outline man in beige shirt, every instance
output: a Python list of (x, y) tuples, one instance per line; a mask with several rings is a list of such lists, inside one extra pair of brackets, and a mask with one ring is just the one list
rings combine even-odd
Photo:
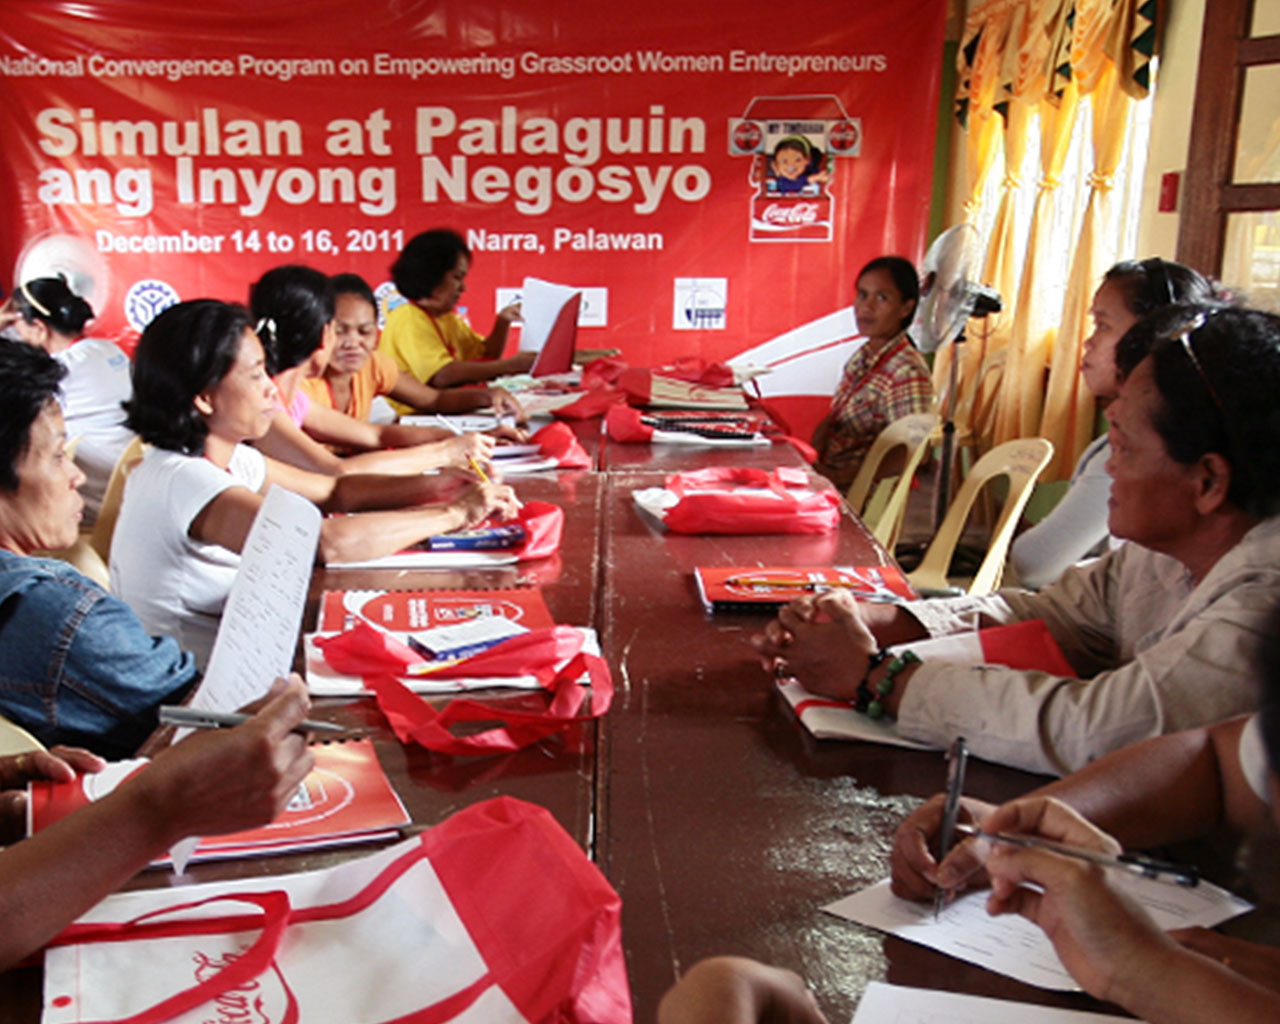
[[(1086, 567), (1075, 568), (1038, 594), (1007, 590), (985, 598), (913, 602), (904, 606), (859, 605), (844, 595), (829, 594), (794, 602), (755, 641), (770, 670), (795, 676), (809, 690), (866, 706), (873, 700), (897, 718), (902, 735), (941, 745), (962, 734), (977, 755), (1029, 770), (1062, 774), (1127, 743), (1256, 709), (1258, 697), (1250, 668), (1269, 613), (1280, 601), (1280, 410), (1280, 318), (1251, 311), (1179, 307), (1139, 323), (1120, 343), (1116, 359), (1127, 379), (1110, 411), (1111, 533), (1130, 542)], [(997, 667), (966, 667), (934, 662), (900, 665), (879, 658), (880, 647), (966, 629), (977, 611), (984, 625), (1042, 618), (1078, 675), (1074, 679)]]

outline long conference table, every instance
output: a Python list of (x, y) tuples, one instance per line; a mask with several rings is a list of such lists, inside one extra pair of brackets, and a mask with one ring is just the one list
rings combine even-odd
[[(793, 969), (808, 979), (830, 1021), (847, 1021), (867, 983), (873, 980), (1075, 1007), (1100, 1008), (1086, 997), (1055, 995), (827, 915), (819, 907), (885, 877), (888, 843), (898, 821), (918, 800), (942, 788), (942, 755), (866, 744), (818, 742), (805, 732), (758, 666), (746, 641), (767, 619), (755, 614), (705, 614), (692, 577), (694, 566), (764, 564), (886, 564), (890, 559), (847, 509), (839, 530), (824, 536), (667, 536), (634, 508), (632, 491), (661, 484), (666, 473), (709, 465), (802, 466), (802, 460), (785, 444), (747, 450), (616, 444), (604, 439), (597, 418), (572, 424), (597, 467), (514, 479), (520, 497), (554, 502), (567, 513), (561, 551), (543, 562), (464, 571), (316, 571), (304, 624), (310, 628), (321, 593), (329, 589), (478, 589), (538, 585), (556, 622), (597, 628), (617, 693), (609, 715), (519, 752), (497, 757), (456, 758), (397, 743), (372, 699), (318, 700), (314, 715), (370, 731), (381, 762), (416, 826), (427, 827), (465, 806), (502, 794), (545, 806), (586, 850), (624, 899), (623, 932), (636, 1021), (652, 1021), (661, 995), (698, 959), (721, 952), (745, 955)], [(360, 852), (348, 849), (199, 865), (188, 872), (194, 882), (330, 867)], [(0, 975), (0, 1022), (19, 1024), (40, 1019), (40, 969), (26, 966)], [(1010, 799), (1043, 781), (1023, 772), (972, 761), (966, 792), (990, 800)], [(174, 885), (168, 871), (139, 874), (130, 887)], [(498, 698), (532, 706), (542, 698), (523, 694)]]

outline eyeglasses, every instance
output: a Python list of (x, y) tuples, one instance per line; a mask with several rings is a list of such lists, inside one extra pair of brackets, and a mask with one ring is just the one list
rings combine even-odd
[(1208, 391), (1220, 414), (1225, 414), (1223, 403), (1216, 390), (1206, 374), (1200, 361), (1197, 356), (1193, 347), (1193, 337), (1197, 331), (1204, 327), (1207, 321), (1207, 315), (1202, 312), (1197, 314), (1190, 324), (1176, 339), (1186, 354), (1196, 372)]

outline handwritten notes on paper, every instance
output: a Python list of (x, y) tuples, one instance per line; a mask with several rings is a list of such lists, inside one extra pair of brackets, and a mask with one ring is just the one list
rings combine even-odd
[[(935, 922), (931, 905), (911, 902), (892, 895), (887, 880), (822, 908), (829, 913), (886, 932), (1039, 987), (1056, 990), (1079, 990), (1039, 926), (1017, 915), (990, 916), (986, 910), (987, 891), (968, 892), (947, 906)], [(1143, 906), (1162, 929), (1196, 926), (1210, 927), (1252, 909), (1249, 903), (1206, 881), (1192, 889), (1125, 874), (1111, 873), (1109, 881)]]
[(232, 711), (266, 694), (277, 676), (287, 675), (292, 666), (321, 526), (321, 512), (311, 501), (275, 485), (262, 503), (241, 553), (241, 563), (226, 605), (204, 678), (189, 706), (203, 710)]
[(1128, 1018), (933, 990), (919, 989), (874, 982), (867, 988), (851, 1024), (882, 1024), (888, 1020), (898, 1024), (1046, 1024), (1105, 1024), (1133, 1020)]

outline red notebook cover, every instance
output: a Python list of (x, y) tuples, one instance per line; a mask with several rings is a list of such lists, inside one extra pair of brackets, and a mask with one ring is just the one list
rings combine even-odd
[(844, 566), (822, 567), (770, 566), (738, 566), (734, 567), (696, 567), (695, 575), (704, 605), (708, 611), (771, 611), (799, 596), (829, 589), (844, 589), (860, 599), (883, 601), (910, 600), (917, 596), (901, 571), (895, 566)]
[(548, 628), (555, 624), (537, 587), (496, 590), (456, 591), (444, 590), (404, 591), (358, 590), (343, 591), (337, 590), (325, 591), (322, 598), (316, 631), (321, 632), (346, 632), (361, 618), (380, 628), (398, 633), (413, 632), (459, 623), (482, 616), (503, 616), (531, 629)]
[[(227, 835), (202, 837), (191, 859), (195, 861), (283, 852), (362, 841), (393, 835), (411, 820), (389, 783), (369, 739), (315, 743), (315, 765), (281, 815), (264, 827)], [(142, 759), (109, 765), (103, 773), (82, 776), (72, 783), (35, 782), (29, 786), (28, 831), (31, 835), (108, 793), (147, 764)], [(168, 863), (168, 857), (157, 859), (156, 864)]]

